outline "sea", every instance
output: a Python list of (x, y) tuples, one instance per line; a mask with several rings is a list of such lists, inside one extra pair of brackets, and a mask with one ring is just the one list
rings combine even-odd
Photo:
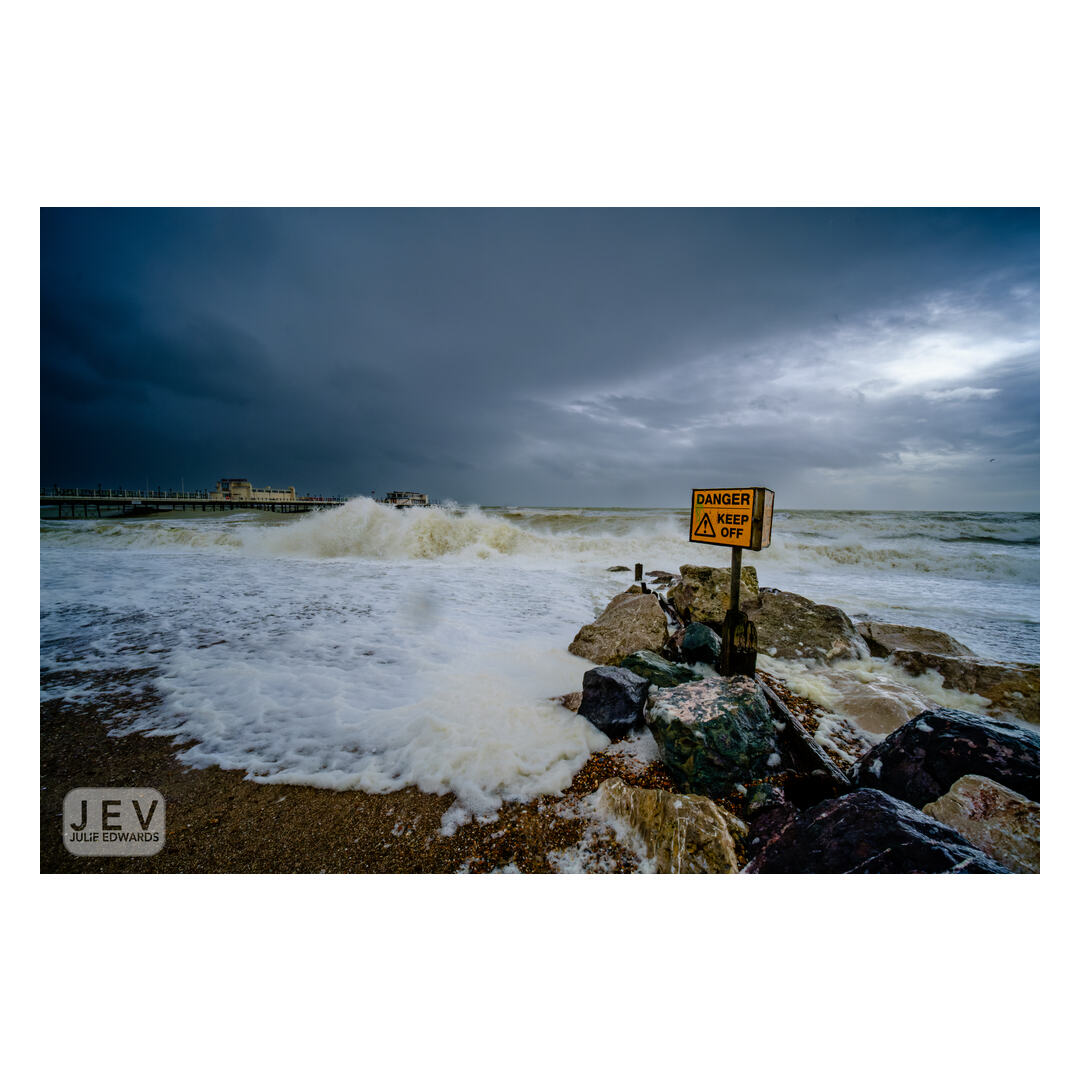
[[(106, 707), (114, 734), (138, 731), (175, 740), (182, 762), (240, 770), (257, 782), (385, 792), (408, 786), (457, 797), (445, 828), (515, 801), (563, 791), (590, 754), (607, 746), (607, 737), (553, 699), (579, 687), (590, 664), (566, 651), (578, 629), (632, 583), (633, 573), (608, 569), (617, 565), (678, 573), (681, 564), (730, 566), (730, 549), (688, 542), (689, 512), (680, 509), (437, 506), (403, 511), (360, 497), (342, 506), (297, 516), (260, 512), (175, 512), (147, 517), (40, 521), (41, 697)], [(919, 625), (946, 631), (983, 658), (1039, 662), (1039, 514), (776, 510), (769, 548), (743, 554), (761, 584), (841, 607), (853, 619)], [(912, 679), (882, 660), (851, 661), (828, 670), (762, 656), (760, 666), (875, 739), (931, 703), (977, 708), (980, 700), (944, 689), (932, 674)]]

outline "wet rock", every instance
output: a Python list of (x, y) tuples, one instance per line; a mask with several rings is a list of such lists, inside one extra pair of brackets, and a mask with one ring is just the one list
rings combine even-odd
[(892, 662), (915, 676), (932, 669), (942, 674), (944, 688), (978, 695), (988, 700), (987, 712), (999, 718), (1013, 717), (1031, 723), (1040, 723), (1040, 665), (1024, 663), (1001, 663), (973, 658), (952, 656), (907, 650), (896, 650), (891, 655)]
[(663, 763), (682, 789), (706, 795), (724, 795), (738, 784), (746, 784), (769, 774), (769, 760), (780, 761), (775, 727), (765, 695), (753, 679), (734, 676), (716, 678), (665, 689), (654, 688), (650, 691), (645, 710), (645, 720), (657, 743)]
[(897, 650), (908, 650), (954, 656), (973, 656), (972, 651), (944, 632), (916, 626), (870, 622), (861, 622), (854, 625), (856, 630), (867, 644), (871, 656), (882, 658), (888, 656)]
[(748, 792), (746, 814), (749, 825), (747, 849), (748, 856), (751, 860), (796, 820), (798, 815), (798, 808), (788, 800), (782, 788), (777, 785), (761, 783), (750, 787)]
[(611, 738), (618, 738), (642, 723), (644, 706), (649, 686), (649, 681), (624, 668), (602, 666), (591, 669), (584, 674), (581, 701), (577, 712)]
[(1039, 734), (1021, 726), (952, 709), (938, 707), (923, 712), (892, 733), (860, 759), (852, 771), (853, 778), (859, 786), (877, 788), (919, 807), (939, 798), (961, 777), (970, 774), (988, 777), (1033, 800), (1039, 800), (1040, 748)]
[(649, 857), (655, 859), (658, 873), (738, 873), (737, 845), (745, 838), (747, 829), (743, 822), (704, 796), (633, 787), (618, 778), (605, 780), (599, 787), (597, 802), (601, 811), (625, 822), (643, 840)]
[(582, 627), (569, 648), (570, 652), (601, 665), (617, 664), (628, 655), (643, 650), (658, 652), (663, 649), (669, 635), (666, 617), (655, 594), (627, 593), (617, 595), (595, 622)]
[(682, 661), (682, 653), (681, 649), (682, 643), (685, 633), (685, 627), (680, 627), (671, 634), (661, 653), (664, 658), (672, 662), (679, 663)]
[(749, 786), (747, 793), (746, 806), (746, 814), (748, 819), (755, 817), (762, 812), (784, 804), (786, 800), (783, 787), (770, 782), (759, 782)]
[(826, 800), (838, 797), (850, 790), (850, 785), (841, 786), (836, 777), (819, 768), (807, 770), (805, 769), (788, 771), (784, 777), (784, 792), (786, 800), (800, 810), (808, 808)]
[(559, 704), (573, 712), (577, 712), (580, 706), (582, 697), (581, 691), (574, 691), (552, 699)]
[(822, 803), (791, 817), (787, 825), (762, 842), (743, 872), (748, 873), (1007, 873), (1006, 868), (969, 843), (963, 836), (906, 803), (880, 791), (864, 789)]
[(629, 572), (630, 568), (626, 566), (619, 565), (615, 565), (607, 568), (607, 572)]
[(697, 680), (702, 677), (685, 665), (668, 661), (656, 653), (647, 650), (637, 652), (625, 658), (619, 665), (646, 679), (653, 685), (660, 687), (670, 687)]
[(866, 658), (869, 654), (868, 648), (849, 618), (841, 609), (828, 605), (821, 605), (797, 594), (781, 591), (762, 593), (754, 600), (741, 606), (755, 625), (759, 652), (784, 659), (808, 659), (826, 662)]
[[(684, 565), (680, 568), (681, 580), (668, 592), (668, 599), (684, 621), (721, 624), (730, 605), (731, 570), (704, 566)], [(753, 566), (743, 566), (740, 575), (740, 607), (745, 609), (746, 603), (757, 598), (758, 582), (756, 570)]]
[(1020, 873), (1038, 873), (1040, 866), (1040, 805), (985, 777), (967, 775), (956, 781), (945, 795), (923, 807), (923, 812), (956, 830), (975, 846), (1012, 871)]
[(719, 662), (722, 646), (720, 637), (710, 628), (701, 623), (695, 622), (689, 624), (683, 632), (680, 644), (680, 651), (684, 660), (689, 663), (703, 662), (714, 666)]
[(676, 575), (665, 571), (650, 571), (645, 575), (651, 580), (653, 584), (668, 584), (675, 580)]

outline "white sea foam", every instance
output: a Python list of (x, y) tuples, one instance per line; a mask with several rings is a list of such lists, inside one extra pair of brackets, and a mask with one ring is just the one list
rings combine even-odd
[(941, 674), (933, 670), (914, 676), (882, 659), (842, 661), (827, 666), (798, 660), (785, 660), (759, 655), (758, 668), (782, 679), (794, 693), (854, 723), (870, 734), (888, 733), (926, 709), (942, 706), (981, 713), (989, 703), (986, 698), (944, 688)]
[[(341, 508), (300, 516), (236, 512), (118, 520), (41, 523), (42, 651), (46, 696), (97, 694), (102, 673), (126, 672), (126, 684), (155, 691), (137, 723), (148, 731), (194, 739), (185, 761), (239, 768), (259, 780), (383, 791), (410, 784), (459, 796), (446, 827), (471, 814), (487, 814), (500, 802), (563, 789), (589, 752), (608, 744), (590, 724), (546, 700), (578, 687), (588, 663), (566, 653), (567, 642), (633, 575), (605, 571), (615, 563), (676, 572), (683, 563), (725, 565), (729, 552), (687, 543), (685, 514), (669, 510), (437, 508), (402, 512), (358, 498)], [(863, 515), (785, 512), (777, 514), (772, 549), (746, 556), (763, 585), (790, 589), (860, 616), (943, 629), (984, 655), (1015, 661), (1038, 658), (1038, 515)], [(935, 686), (936, 674), (911, 678), (876, 660), (813, 670), (762, 659), (762, 668), (778, 671), (797, 690), (874, 732), (933, 703), (970, 708), (982, 702)]]
[(567, 628), (592, 616), (587, 590), (566, 582), (555, 590), (547, 574), (519, 567), (492, 574), (484, 565), (379, 565), (370, 560), (238, 558), (234, 554), (126, 552), (122, 559), (91, 550), (43, 553), (43, 663), (93, 684), (105, 658), (116, 666), (151, 667), (148, 680), (161, 702), (124, 728), (196, 740), (180, 756), (187, 764), (240, 769), (255, 780), (382, 792), (414, 784), (424, 791), (457, 795), (457, 812), (446, 819), (448, 829), (468, 815), (490, 813), (503, 799), (526, 799), (564, 789), (590, 754), (609, 741), (588, 722), (547, 700), (579, 685), (588, 663), (566, 652)]

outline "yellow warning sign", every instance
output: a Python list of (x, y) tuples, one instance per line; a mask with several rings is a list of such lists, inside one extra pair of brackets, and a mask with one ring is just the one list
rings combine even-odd
[(759, 550), (770, 545), (773, 492), (766, 488), (739, 488), (735, 489), (693, 489), (689, 541)]

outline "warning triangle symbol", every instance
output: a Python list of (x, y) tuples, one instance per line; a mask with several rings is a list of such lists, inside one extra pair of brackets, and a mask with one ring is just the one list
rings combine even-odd
[(716, 535), (710, 520), (708, 513), (705, 513), (699, 523), (693, 535), (714, 538)]

